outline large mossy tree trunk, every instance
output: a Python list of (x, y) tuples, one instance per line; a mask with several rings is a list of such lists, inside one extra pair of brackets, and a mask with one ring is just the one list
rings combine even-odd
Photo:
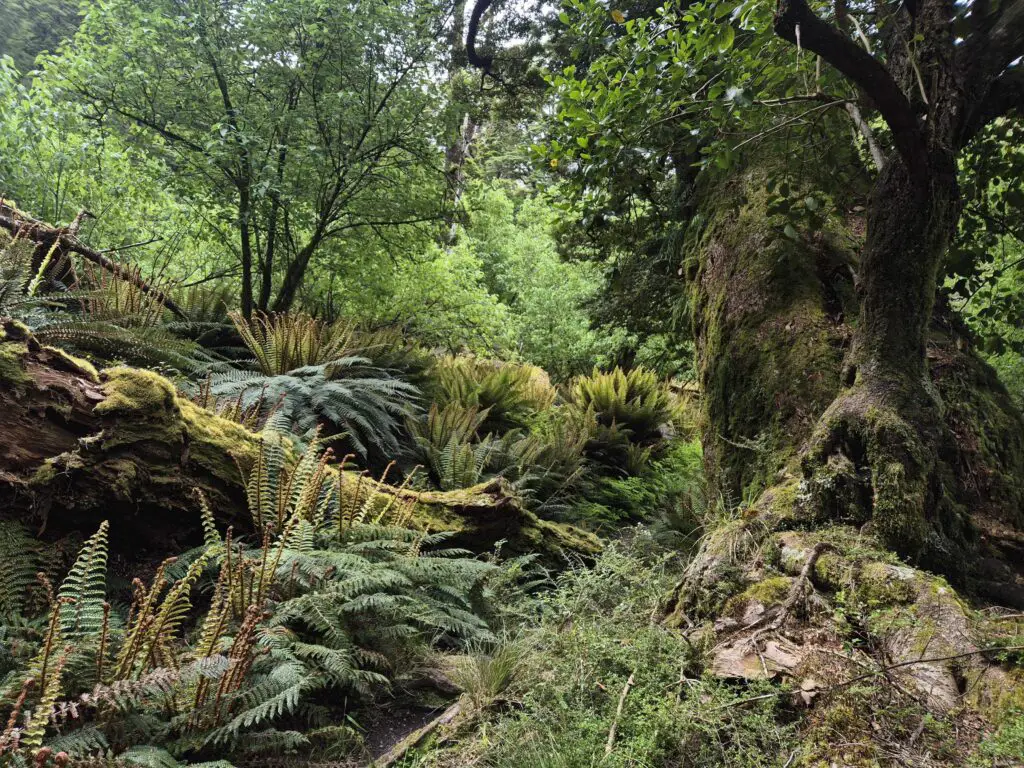
[(829, 230), (793, 239), (784, 234), (786, 221), (769, 213), (763, 173), (746, 172), (705, 197), (704, 209), (710, 223), (689, 256), (694, 327), (703, 394), (705, 461), (714, 489), (730, 502), (782, 517), (777, 525), (867, 525), (883, 546), (959, 581), (969, 578), (989, 591), (1024, 597), (1024, 590), (1010, 566), (1024, 551), (1024, 420), (990, 367), (971, 349), (969, 334), (945, 304), (935, 305), (936, 274), (956, 217), (948, 181), (934, 191), (916, 188), (896, 162), (876, 184), (866, 223), (855, 213)]
[[(669, 621), (685, 629), (694, 645), (707, 651), (707, 670), (723, 678), (777, 678), (810, 713), (801, 721), (805, 757), (849, 765), (849, 750), (834, 743), (855, 744), (864, 764), (886, 764), (886, 733), (870, 728), (877, 712), (898, 702), (911, 717), (937, 716), (993, 723), (1024, 691), (1020, 675), (984, 650), (1006, 642), (1012, 626), (972, 607), (971, 599), (1024, 608), (1024, 420), (992, 369), (972, 349), (969, 332), (944, 302), (935, 300), (934, 282), (946, 236), (927, 244), (920, 233), (955, 221), (943, 200), (922, 208), (896, 175), (882, 180), (875, 194), (894, 194), (891, 206), (866, 222), (852, 200), (827, 230), (794, 237), (783, 216), (771, 212), (765, 172), (750, 169), (702, 193), (703, 229), (690, 242), (686, 265), (700, 381), (704, 454), (709, 483), (722, 502), (706, 511), (706, 530), (669, 609)], [(927, 249), (914, 258), (931, 260), (923, 274), (903, 274), (899, 248)], [(934, 743), (921, 738), (907, 750), (927, 766)], [(866, 681), (858, 693), (847, 686), (852, 680)]]

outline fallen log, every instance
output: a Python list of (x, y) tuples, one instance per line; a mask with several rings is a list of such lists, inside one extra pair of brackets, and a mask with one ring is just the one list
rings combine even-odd
[(144, 293), (157, 301), (180, 318), (188, 320), (188, 314), (166, 293), (151, 286), (132, 270), (110, 259), (99, 251), (83, 243), (76, 235), (83, 219), (93, 215), (85, 211), (80, 212), (70, 226), (56, 227), (29, 216), (10, 203), (0, 199), (0, 226), (13, 236), (27, 238), (36, 244), (36, 252), (57, 259), (68, 253), (74, 253), (106, 270), (119, 278), (136, 286)]
[[(60, 350), (40, 345), (26, 328), (13, 320), (0, 321), (0, 516), (21, 519), (50, 539), (74, 532), (91, 533), (102, 520), (111, 520), (112, 548), (167, 555), (201, 539), (201, 522), (195, 490), (202, 492), (221, 525), (232, 525), (240, 536), (252, 529), (240, 468), (252, 464), (259, 452), (260, 437), (237, 423), (211, 413), (181, 395), (170, 381), (151, 371), (123, 367), (102, 371)], [(600, 548), (596, 537), (572, 527), (541, 520), (522, 507), (504, 484), (492, 481), (470, 489), (447, 492), (422, 492), (398, 488), (347, 473), (344, 482), (358, 494), (395, 497), (411, 510), (408, 525), (430, 532), (451, 531), (450, 545), (485, 553), (501, 540), (503, 554), (539, 553), (548, 565), (564, 564), (566, 555), (590, 556)]]

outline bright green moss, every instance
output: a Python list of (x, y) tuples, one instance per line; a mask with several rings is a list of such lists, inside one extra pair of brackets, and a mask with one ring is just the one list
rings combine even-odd
[(237, 464), (249, 465), (256, 460), (259, 450), (259, 439), (257, 435), (239, 424), (211, 413), (184, 398), (177, 397), (176, 404), (181, 422), (189, 437), (190, 443), (190, 454), (193, 459), (220, 478), (235, 478), (238, 474)]
[(27, 347), (21, 342), (2, 342), (0, 346), (0, 382), (19, 388), (31, 382), (31, 378), (26, 373), (23, 362), (23, 358), (27, 353)]
[(99, 382), (99, 374), (96, 368), (88, 360), (72, 355), (57, 347), (47, 345), (43, 347), (46, 352), (57, 357), (66, 369), (79, 373), (95, 383)]
[(748, 586), (744, 591), (727, 601), (724, 610), (726, 614), (735, 614), (741, 611), (748, 603), (755, 602), (767, 607), (778, 604), (785, 600), (790, 591), (793, 581), (790, 577), (778, 575), (769, 577)]
[(95, 412), (106, 415), (123, 415), (132, 414), (143, 417), (173, 418), (177, 411), (176, 404), (177, 396), (174, 387), (167, 379), (153, 372), (134, 368), (120, 367), (104, 371), (104, 390), (107, 398), (95, 407)]

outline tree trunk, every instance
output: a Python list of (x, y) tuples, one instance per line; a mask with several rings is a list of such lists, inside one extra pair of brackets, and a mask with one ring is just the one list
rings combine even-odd
[(240, 250), (242, 273), (241, 300), (241, 309), (243, 316), (250, 319), (253, 309), (253, 253), (251, 237), (251, 216), (250, 199), (247, 189), (242, 189), (240, 192), (239, 211), (240, 243)]
[[(853, 213), (827, 231), (788, 238), (783, 217), (769, 211), (766, 174), (750, 171), (701, 194), (704, 231), (685, 259), (701, 384), (705, 460), (711, 487), (724, 501), (708, 505), (703, 536), (667, 609), (667, 622), (685, 630), (695, 648), (706, 649), (706, 672), (728, 679), (780, 679), (796, 706), (786, 710), (801, 731), (801, 760), (849, 765), (851, 744), (865, 763), (888, 764), (887, 729), (875, 726), (878, 712), (894, 706), (947, 721), (991, 721), (994, 703), (1020, 687), (997, 660), (983, 651), (1001, 643), (1006, 630), (968, 607), (970, 597), (1024, 609), (1024, 421), (990, 367), (971, 350), (967, 330), (933, 293), (938, 261), (955, 216), (944, 185), (922, 196), (895, 167), (884, 171), (874, 194), (867, 239), (857, 259), (864, 223)], [(932, 747), (913, 737), (902, 749), (908, 764), (934, 765)], [(953, 582), (898, 561), (894, 550), (953, 578)], [(966, 764), (967, 741), (947, 763)], [(868, 687), (855, 695), (849, 685), (860, 680)]]
[[(742, 504), (768, 517), (774, 527), (846, 525), (867, 526), (884, 546), (958, 579), (967, 579), (989, 591), (1024, 595), (1024, 582), (1008, 566), (1024, 552), (1024, 421), (990, 368), (970, 348), (969, 336), (944, 305), (935, 309), (935, 285), (939, 262), (956, 221), (955, 188), (946, 175), (925, 190), (911, 183), (899, 164), (892, 163), (883, 173), (870, 199), (868, 233), (860, 258), (843, 241), (851, 232), (815, 233), (794, 241), (783, 234), (785, 221), (768, 213), (763, 176), (751, 172), (724, 185), (701, 204), (711, 223), (688, 262), (699, 369), (703, 390), (705, 462), (712, 485), (730, 504)], [(863, 222), (851, 215), (845, 226), (855, 234)]]
[(927, 179), (915, 180), (899, 158), (887, 163), (875, 185), (868, 206), (867, 235), (858, 270), (859, 315), (842, 373), (843, 389), (822, 417), (803, 460), (804, 474), (812, 491), (809, 502), (821, 513), (856, 515), (851, 505), (859, 508), (890, 548), (909, 556), (939, 561), (956, 552), (962, 558), (973, 539), (966, 523), (946, 502), (939, 464), (940, 447), (950, 436), (942, 421), (942, 401), (929, 377), (925, 346), (933, 311), (939, 265), (958, 221), (957, 192), (953, 160), (946, 157)]

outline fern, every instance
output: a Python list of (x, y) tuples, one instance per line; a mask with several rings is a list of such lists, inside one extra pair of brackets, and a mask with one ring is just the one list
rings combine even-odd
[(487, 414), (481, 426), (482, 433), (503, 433), (515, 428), (528, 426), (534, 415), (547, 409), (553, 404), (556, 394), (543, 371), (533, 366), (491, 362), (469, 357), (447, 357), (437, 362), (434, 373), (436, 380), (436, 401), (443, 405), (457, 403), (466, 408), (476, 408)]
[(86, 540), (76, 560), (58, 590), (58, 600), (67, 605), (61, 613), (62, 634), (70, 640), (79, 640), (99, 633), (103, 630), (105, 613), (103, 606), (106, 602), (106, 577), (109, 522), (103, 521), (95, 534)]
[(229, 315), (243, 341), (255, 358), (260, 372), (267, 376), (280, 376), (299, 368), (320, 366), (335, 360), (352, 356), (355, 350), (353, 342), (354, 330), (352, 326), (342, 323), (328, 324), (302, 313), (257, 314), (247, 321), (240, 313), (233, 312)]
[(0, 522), (0, 619), (5, 624), (25, 611), (29, 588), (36, 582), (36, 576), (41, 564), (41, 557), (39, 544), (26, 531), (22, 525), (9, 522)]
[(276, 411), (293, 424), (293, 429), (300, 434), (311, 435), (319, 424), (336, 433), (343, 433), (357, 453), (366, 457), (371, 449), (382, 455), (397, 454), (403, 419), (414, 409), (420, 392), (414, 385), (392, 377), (385, 371), (371, 367), (367, 358), (349, 357), (336, 359), (321, 365), (301, 367), (277, 376), (236, 370), (212, 373), (210, 391), (217, 401), (237, 401), (241, 408), (257, 408), (264, 419)]

